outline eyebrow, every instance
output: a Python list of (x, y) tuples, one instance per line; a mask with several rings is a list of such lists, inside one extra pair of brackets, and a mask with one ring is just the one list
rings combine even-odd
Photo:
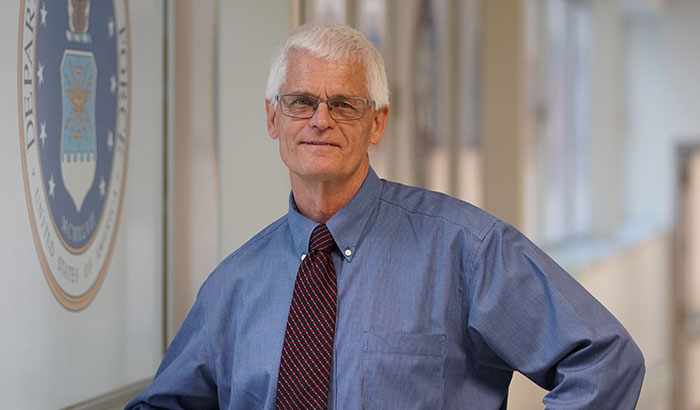
[[(368, 98), (357, 96), (348, 95), (342, 94), (334, 94), (328, 96), (328, 99), (331, 100), (335, 98), (359, 98), (364, 100)], [(293, 92), (284, 93), (287, 94), (302, 95), (306, 97), (318, 98), (322, 98), (314, 94), (301, 91), (291, 91)]]
[(313, 96), (313, 94), (309, 92), (298, 90), (292, 90), (294, 91), (285, 92), (280, 94), (296, 94), (300, 95)]
[[(289, 94), (302, 95), (311, 97), (316, 98), (321, 98), (313, 93), (302, 91), (290, 91), (283, 94)], [(360, 98), (364, 99), (364, 97), (348, 95), (346, 94), (334, 94), (328, 96), (328, 99), (339, 98)]]

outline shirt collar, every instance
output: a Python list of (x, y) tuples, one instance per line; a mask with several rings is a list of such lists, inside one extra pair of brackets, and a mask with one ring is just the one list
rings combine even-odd
[[(339, 249), (342, 256), (346, 261), (350, 262), (354, 256), (363, 229), (370, 217), (378, 199), (381, 189), (381, 183), (378, 177), (371, 167), (360, 189), (348, 203), (329, 219), (326, 223)], [(318, 224), (302, 215), (296, 207), (292, 192), (289, 197), (289, 206), (288, 219), (296, 249), (299, 255), (307, 253), (310, 236), (313, 230)]]

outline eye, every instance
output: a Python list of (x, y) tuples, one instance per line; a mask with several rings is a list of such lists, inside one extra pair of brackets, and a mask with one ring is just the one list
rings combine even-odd
[(304, 96), (299, 96), (294, 100), (293, 104), (298, 105), (304, 106), (306, 105), (310, 105), (311, 102), (310, 99)]
[(356, 110), (356, 106), (352, 103), (352, 101), (346, 99), (342, 99), (340, 100), (333, 100), (332, 102), (332, 106), (337, 109), (350, 110)]

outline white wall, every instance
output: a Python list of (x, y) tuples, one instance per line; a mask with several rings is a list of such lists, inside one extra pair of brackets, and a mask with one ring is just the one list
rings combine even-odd
[(700, 2), (693, 0), (667, 0), (668, 6), (664, 10), (663, 47), (665, 51), (664, 60), (667, 67), (666, 73), (667, 85), (664, 101), (666, 106), (663, 114), (664, 122), (668, 125), (667, 134), (673, 137), (686, 136), (691, 134), (697, 135), (700, 131), (700, 117), (697, 112), (700, 105), (700, 82), (697, 77), (700, 70), (700, 48), (697, 43), (700, 36)]
[(670, 206), (672, 193), (670, 151), (668, 147), (668, 138), (664, 138), (663, 132), (664, 88), (667, 80), (661, 33), (661, 17), (652, 15), (630, 16), (626, 24), (625, 59), (628, 63), (626, 67), (625, 85), (626, 93), (626, 148), (624, 161), (625, 177), (625, 216), (628, 220), (639, 221), (653, 221), (669, 225), (671, 214)]
[(622, 166), (619, 160), (623, 152), (623, 89), (622, 84), (624, 63), (622, 59), (623, 41), (622, 25), (619, 2), (606, 0), (596, 0), (591, 3), (593, 30), (591, 75), (592, 79), (591, 102), (591, 156), (596, 162), (591, 168), (592, 235), (603, 237), (611, 237), (616, 234), (622, 213)]
[(62, 307), (52, 293), (42, 270), (33, 237), (25, 193), (19, 138), (18, 105), (18, 33), (20, 17), (19, 2), (4, 2), (0, 8), (0, 52), (4, 57), (0, 67), (0, 165), (0, 252), (2, 285), (0, 289), (0, 364), (0, 408), (59, 408), (108, 392), (152, 375), (162, 355), (162, 126), (162, 2), (130, 2), (131, 66), (131, 116), (126, 183), (121, 212), (121, 218), (110, 264), (103, 282), (94, 300), (82, 310), (75, 312)]
[(202, 0), (197, 2), (168, 2), (168, 68), (168, 135), (170, 143), (168, 157), (168, 239), (168, 306), (167, 324), (168, 342), (173, 338), (187, 314), (204, 279), (219, 262), (219, 180), (216, 148), (214, 87), (216, 70), (215, 63), (215, 44), (217, 0)]
[(257, 232), (287, 212), (289, 190), (288, 173), (279, 156), (278, 145), (267, 133), (264, 106), (265, 87), (272, 55), (281, 40), (290, 30), (291, 5), (295, 2), (266, 0), (254, 1), (221, 1), (219, 13), (219, 65), (217, 90), (218, 94), (218, 146), (221, 189), (221, 254), (222, 258), (237, 248)]
[(700, 2), (693, 0), (667, 0), (657, 14), (639, 14), (629, 17), (626, 25), (625, 50), (626, 66), (625, 70), (627, 151), (625, 155), (625, 202), (626, 218), (636, 221), (653, 221), (656, 225), (669, 226), (673, 223), (675, 179), (674, 157), (676, 144), (680, 141), (697, 140), (700, 136), (700, 117), (697, 112), (700, 105), (700, 83), (696, 80), (700, 67), (700, 50), (696, 44), (700, 34)]

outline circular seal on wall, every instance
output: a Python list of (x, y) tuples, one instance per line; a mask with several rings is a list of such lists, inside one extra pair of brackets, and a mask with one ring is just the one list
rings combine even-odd
[(23, 0), (20, 8), (18, 66), (18, 79), (20, 138), (26, 197), (35, 244), (44, 274), (53, 293), (62, 305), (71, 310), (82, 310), (93, 300), (102, 282), (109, 263), (118, 228), (122, 198), (124, 193), (129, 132), (130, 60), (127, 0), (101, 1), (79, 0)]

